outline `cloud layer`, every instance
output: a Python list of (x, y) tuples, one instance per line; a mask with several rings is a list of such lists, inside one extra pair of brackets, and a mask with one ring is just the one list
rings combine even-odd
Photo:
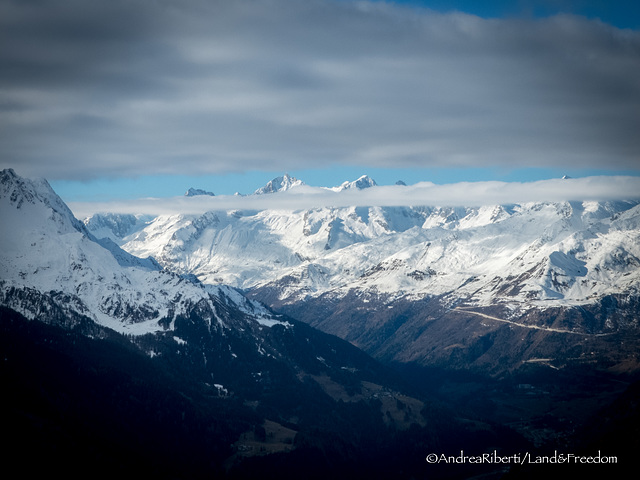
[(330, 189), (303, 185), (286, 191), (269, 194), (240, 196), (207, 196), (160, 198), (147, 198), (117, 202), (69, 203), (70, 208), (78, 218), (85, 218), (95, 213), (106, 212), (155, 215), (168, 214), (201, 214), (208, 211), (225, 210), (258, 211), (271, 209), (292, 211), (326, 207), (377, 206), (475, 206), (505, 204), (517, 204), (531, 202), (640, 200), (640, 177), (610, 176), (600, 176), (575, 179), (559, 179), (520, 183), (516, 182), (465, 182), (441, 185), (423, 182), (408, 186), (377, 186), (361, 190), (353, 189), (338, 192)]
[(123, 0), (79, 0), (26, 2), (9, 0), (0, 3), (0, 162), (24, 173), (58, 180), (173, 173), (205, 174), (252, 170), (282, 171), (345, 163), (378, 167), (537, 166), (634, 169), (640, 165), (640, 32), (620, 29), (581, 17), (559, 16), (538, 20), (487, 20), (464, 14), (445, 14), (381, 3), (322, 0), (217, 1)]

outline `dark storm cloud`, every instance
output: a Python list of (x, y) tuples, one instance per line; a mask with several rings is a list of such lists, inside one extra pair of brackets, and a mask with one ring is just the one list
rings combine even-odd
[(0, 162), (25, 174), (61, 178), (82, 178), (180, 172), (207, 173), (256, 169), (283, 170), (316, 167), (334, 162), (379, 166), (573, 166), (629, 169), (638, 167), (640, 147), (640, 34), (580, 17), (558, 16), (540, 20), (486, 20), (465, 14), (444, 14), (377, 3), (320, 0), (214, 1), (42, 1), (2, 1), (0, 7)]

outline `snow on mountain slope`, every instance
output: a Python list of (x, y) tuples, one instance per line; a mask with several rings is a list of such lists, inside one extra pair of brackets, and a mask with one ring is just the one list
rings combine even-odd
[(615, 216), (594, 220), (584, 205), (562, 205), (562, 215), (568, 215), (540, 229), (539, 236), (531, 235), (527, 244), (507, 257), (508, 261), (499, 268), (487, 269), (483, 274), (484, 285), (474, 291), (477, 286), (468, 285), (458, 292), (468, 294), (468, 299), (480, 305), (502, 302), (515, 302), (540, 306), (557, 305), (575, 305), (591, 303), (607, 295), (618, 294), (637, 294), (640, 283), (640, 244), (640, 207), (636, 205), (626, 211), (628, 217), (633, 219), (623, 230)]
[(224, 283), (245, 289), (270, 288), (281, 302), (289, 303), (330, 292), (340, 297), (352, 289), (382, 293), (390, 297), (449, 295), (453, 301), (463, 300), (476, 305), (516, 302), (521, 306), (582, 304), (613, 293), (636, 293), (640, 284), (640, 219), (638, 202), (558, 202), (471, 207), (367, 207), (211, 212), (201, 215), (159, 216), (120, 240), (121, 247), (138, 257), (154, 256), (165, 268), (184, 274), (193, 274), (206, 283)]
[(285, 172), (284, 176), (276, 178), (267, 183), (265, 186), (258, 189), (253, 193), (257, 195), (280, 192), (286, 191), (292, 188), (303, 185), (305, 183), (291, 176)]
[(306, 211), (210, 212), (201, 216), (180, 215), (159, 216), (140, 231), (122, 239), (121, 245), (124, 249), (137, 256), (153, 256), (163, 265), (181, 273), (193, 273), (207, 283), (225, 283), (244, 288), (268, 281), (286, 273), (292, 268), (311, 262), (356, 243), (360, 243), (390, 233), (383, 211), (377, 208), (322, 209)]
[[(121, 332), (141, 334), (170, 328), (177, 315), (186, 315), (197, 307), (211, 327), (223, 326), (217, 316), (214, 301), (223, 297), (236, 303), (235, 307), (266, 323), (277, 320), (262, 307), (240, 296), (228, 287), (200, 285), (172, 273), (160, 270), (160, 266), (152, 259), (139, 259), (122, 250), (109, 239), (96, 240), (83, 223), (74, 218), (71, 212), (44, 180), (28, 180), (17, 176), (13, 170), (0, 171), (0, 216), (3, 227), (0, 237), (0, 303), (13, 309), (29, 318), (45, 319), (57, 309), (67, 315), (88, 317), (99, 324)], [(119, 217), (125, 224), (132, 220)], [(106, 225), (95, 221), (90, 225)]]
[[(135, 257), (153, 257), (165, 269), (181, 276), (194, 275), (209, 287), (226, 283), (245, 290), (244, 294), (284, 314), (346, 340), (381, 360), (477, 369), (497, 375), (543, 359), (557, 367), (595, 363), (629, 372), (636, 368), (638, 309), (640, 302), (640, 202), (636, 201), (561, 201), (458, 207), (430, 206), (368, 206), (215, 211), (194, 215), (163, 215), (139, 221), (111, 214), (112, 223), (100, 221), (97, 214), (85, 226), (114, 225), (110, 238)], [(363, 192), (355, 187), (348, 195), (375, 194), (376, 185)], [(263, 313), (265, 326), (272, 321)]]
[(360, 190), (372, 187), (377, 185), (375, 181), (367, 175), (364, 175), (354, 181), (347, 181), (343, 182), (340, 186), (331, 188), (331, 190), (339, 192), (343, 190), (356, 189)]
[(120, 243), (121, 239), (140, 229), (144, 228), (149, 221), (153, 220), (154, 217), (147, 215), (117, 214), (116, 213), (104, 213), (97, 215), (93, 215), (84, 219), (83, 224), (93, 233), (96, 238), (108, 238), (117, 244)]

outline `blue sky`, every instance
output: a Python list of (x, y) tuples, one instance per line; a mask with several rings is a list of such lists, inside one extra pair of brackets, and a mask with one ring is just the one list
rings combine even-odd
[(203, 189), (217, 195), (250, 194), (272, 179), (287, 173), (311, 186), (320, 187), (333, 187), (358, 178), (362, 175), (368, 175), (375, 180), (378, 185), (393, 185), (400, 180), (410, 185), (420, 182), (432, 182), (436, 184), (452, 184), (462, 182), (485, 182), (490, 181), (513, 182), (533, 182), (542, 180), (562, 178), (566, 175), (575, 178), (605, 175), (621, 175), (640, 176), (637, 170), (624, 171), (599, 169), (579, 169), (573, 170), (545, 168), (525, 168), (514, 170), (499, 170), (488, 168), (460, 168), (408, 169), (348, 167), (331, 169), (304, 170), (287, 172), (273, 172), (253, 171), (244, 173), (206, 176), (175, 175), (147, 176), (119, 179), (100, 179), (82, 182), (61, 180), (50, 182), (55, 191), (67, 202), (104, 202), (114, 199), (134, 199), (150, 197), (172, 197), (183, 195), (190, 187)]
[(355, 2), (350, 0), (203, 1), (150, 1), (44, 0), (36, 4), (0, 0), (0, 62), (5, 68), (0, 83), (0, 168), (13, 167), (19, 175), (45, 177), (66, 202), (181, 196), (191, 186), (223, 195), (249, 193), (286, 172), (313, 186), (334, 186), (367, 173), (381, 185), (427, 181), (442, 184), (470, 181), (518, 182), (597, 175), (640, 175), (640, 57), (640, 18), (638, 2), (540, 0)]
[(504, 18), (515, 17), (524, 18), (528, 17), (541, 18), (561, 13), (568, 14), (581, 15), (594, 19), (598, 19), (621, 28), (639, 29), (640, 25), (640, 4), (632, 0), (489, 0), (483, 1), (465, 0), (396, 0), (395, 3), (409, 5), (419, 6), (444, 12), (456, 10), (480, 16), (486, 18)]

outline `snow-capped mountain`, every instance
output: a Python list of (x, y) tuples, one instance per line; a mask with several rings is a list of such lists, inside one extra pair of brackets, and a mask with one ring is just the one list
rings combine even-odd
[[(274, 369), (281, 378), (288, 375), (286, 383), (304, 382), (310, 374), (336, 374), (347, 382), (374, 381), (380, 386), (389, 380), (388, 372), (369, 357), (342, 340), (313, 330), (308, 325), (272, 312), (263, 305), (246, 297), (236, 289), (225, 285), (200, 283), (194, 274), (180, 274), (164, 269), (152, 258), (139, 258), (123, 250), (110, 238), (97, 239), (87, 228), (92, 226), (98, 231), (108, 225), (115, 228), (112, 238), (122, 241), (119, 235), (130, 228), (146, 229), (143, 217), (120, 215), (93, 216), (84, 224), (78, 220), (45, 180), (24, 179), (10, 169), (0, 172), (0, 217), (3, 227), (0, 233), (0, 306), (28, 319), (71, 330), (78, 329), (88, 332), (111, 331), (129, 338), (148, 355), (184, 355), (187, 349), (196, 357), (189, 359), (189, 369), (202, 370), (207, 378), (232, 389), (250, 390), (275, 385), (267, 370)], [(350, 383), (352, 394), (339, 395), (346, 400), (356, 393), (361, 400), (360, 389)], [(210, 215), (200, 219), (203, 228), (217, 221)], [(321, 389), (336, 387), (335, 383), (322, 381)]]
[[(271, 286), (279, 289), (278, 298), (281, 302), (295, 302), (332, 291), (336, 295), (355, 289), (378, 292), (398, 297), (407, 295), (426, 296), (449, 294), (474, 305), (509, 303), (528, 306), (573, 305), (588, 303), (609, 294), (638, 292), (640, 281), (640, 207), (637, 202), (564, 202), (458, 208), (420, 207), (371, 207), (325, 208), (301, 211), (213, 212), (195, 216), (183, 215), (160, 216), (138, 225), (138, 230), (119, 238), (120, 245), (132, 254), (142, 257), (152, 256), (166, 268), (184, 274), (193, 274), (208, 284), (224, 283), (244, 289)], [(98, 234), (97, 220), (96, 215), (86, 221), (88, 227)]]
[(343, 182), (340, 186), (331, 188), (331, 190), (338, 192), (340, 191), (347, 190), (355, 189), (360, 190), (372, 187), (377, 185), (373, 179), (366, 175), (362, 175), (361, 177), (354, 181), (347, 181)]
[(84, 219), (84, 223), (89, 231), (97, 238), (108, 238), (116, 243), (120, 243), (122, 239), (146, 226), (147, 222), (153, 220), (154, 216), (144, 215), (121, 214), (113, 213), (103, 213), (101, 214), (93, 215)]
[[(638, 321), (631, 318), (640, 287), (640, 204), (636, 201), (603, 202), (587, 201), (532, 203), (455, 208), (428, 206), (318, 208), (308, 210), (212, 211), (202, 215), (157, 216), (118, 241), (122, 248), (135, 256), (155, 258), (166, 269), (182, 274), (193, 274), (206, 284), (227, 284), (245, 290), (249, 296), (366, 348), (366, 342), (352, 333), (372, 324), (363, 318), (348, 325), (344, 317), (328, 313), (343, 301), (340, 312), (355, 319), (363, 311), (374, 317), (389, 312), (400, 305), (417, 304), (433, 299), (442, 311), (461, 313), (462, 308), (489, 311), (494, 319), (517, 323), (542, 321), (535, 316), (544, 311), (606, 309), (603, 304), (614, 298), (623, 308), (616, 309), (618, 317), (598, 314), (598, 322), (582, 319), (557, 330), (610, 332)], [(354, 182), (345, 182), (343, 186), (376, 188), (373, 181), (364, 176)]]
[[(236, 308), (251, 313), (255, 322), (273, 323), (278, 321), (262, 307), (246, 299), (227, 287), (210, 285), (206, 286), (162, 269), (154, 260), (137, 258), (119, 248), (111, 238), (97, 239), (82, 222), (78, 221), (45, 180), (30, 180), (18, 177), (12, 169), (0, 172), (0, 216), (4, 226), (0, 240), (1, 299), (3, 304), (30, 318), (46, 320), (48, 315), (56, 316), (61, 312), (70, 317), (87, 317), (98, 324), (123, 333), (141, 334), (171, 329), (178, 317), (189, 315), (194, 308), (199, 309), (212, 328), (224, 327), (224, 320), (217, 315), (216, 303), (220, 298), (231, 299)], [(99, 233), (108, 227), (113, 233), (112, 238), (116, 240), (141, 219), (133, 216), (114, 215), (94, 217), (86, 222)], [(38, 297), (41, 301), (29, 301)]]
[(274, 179), (268, 182), (265, 186), (258, 189), (253, 193), (257, 195), (273, 193), (286, 191), (299, 186), (304, 185), (304, 182), (295, 178), (291, 176), (287, 173), (282, 176)]
[[(25, 180), (9, 169), (0, 172), (0, 337), (7, 414), (20, 420), (7, 431), (43, 446), (54, 440), (60, 449), (81, 452), (90, 461), (116, 460), (116, 471), (139, 471), (149, 474), (149, 463), (159, 465), (157, 477), (222, 478), (231, 470), (231, 478), (257, 477), (300, 478), (309, 467), (323, 478), (353, 478), (352, 469), (369, 473), (366, 478), (386, 478), (410, 462), (396, 453), (412, 451), (415, 434), (430, 438), (453, 431), (466, 435), (465, 423), (434, 430), (433, 420), (438, 413), (426, 408), (425, 400), (402, 392), (408, 388), (398, 377), (356, 347), (298, 321), (274, 313), (229, 286), (200, 283), (193, 275), (181, 275), (162, 268), (154, 259), (140, 259), (124, 251), (108, 238), (96, 239), (88, 228), (114, 227), (112, 238), (121, 241), (124, 233), (137, 229), (137, 238), (156, 221), (122, 215), (94, 216), (85, 224), (77, 220), (45, 180)], [(212, 213), (190, 223), (194, 231), (202, 231), (223, 221)], [(45, 455), (47, 466), (61, 464), (57, 448), (53, 455)], [(408, 471), (406, 479), (415, 477), (416, 470)]]
[(201, 189), (191, 187), (186, 191), (184, 195), (188, 197), (205, 195), (206, 196), (214, 196), (216, 195), (212, 192), (211, 192)]

